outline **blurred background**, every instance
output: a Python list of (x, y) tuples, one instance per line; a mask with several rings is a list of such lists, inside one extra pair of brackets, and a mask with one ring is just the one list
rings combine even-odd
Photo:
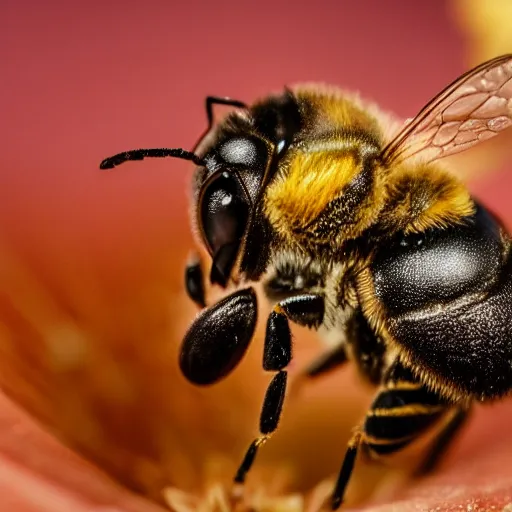
[[(452, 79), (481, 61), (512, 50), (512, 4), (506, 0), (416, 0), (360, 0), (356, 2), (204, 1), (86, 2), (3, 0), (0, 5), (0, 124), (2, 145), (0, 176), (0, 384), (5, 393), (0, 425), (5, 439), (0, 457), (8, 458), (58, 486), (70, 486), (57, 444), (39, 445), (39, 451), (26, 444), (28, 428), (31, 440), (49, 433), (99, 467), (115, 482), (162, 503), (162, 490), (169, 486), (197, 495), (216, 482), (228, 481), (257, 428), (260, 403), (269, 378), (261, 369), (261, 335), (256, 339), (241, 366), (225, 381), (209, 389), (194, 389), (178, 373), (177, 356), (181, 337), (197, 311), (186, 298), (182, 287), (183, 266), (194, 245), (188, 223), (190, 164), (166, 159), (128, 164), (110, 173), (100, 173), (97, 165), (106, 156), (137, 147), (192, 147), (205, 125), (204, 96), (227, 95), (247, 102), (290, 83), (317, 81), (355, 90), (401, 117), (411, 117)], [(254, 469), (253, 485), (265, 485), (269, 493), (305, 491), (337, 470), (350, 432), (372, 398), (349, 368), (310, 387), (299, 400), (287, 404), (281, 429), (261, 454)], [(469, 176), (472, 190), (509, 223), (512, 217), (509, 133), (457, 159), (460, 172)], [(314, 337), (296, 330), (296, 368), (320, 349)], [(510, 404), (496, 405), (493, 427), (498, 428), (512, 417)], [(486, 414), (477, 415), (466, 439), (483, 439)], [(355, 482), (352, 491), (354, 502), (368, 495), (367, 486)], [(1, 488), (13, 489), (11, 470), (0, 471)], [(382, 469), (363, 468), (369, 478), (381, 478)], [(74, 488), (77, 495), (84, 491), (78, 472)], [(25, 426), (35, 419), (38, 428)]]

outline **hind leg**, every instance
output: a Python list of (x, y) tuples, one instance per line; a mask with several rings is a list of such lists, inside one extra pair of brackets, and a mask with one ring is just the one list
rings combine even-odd
[[(413, 377), (411, 373), (400, 365), (394, 365), (376, 396), (362, 425), (351, 438), (332, 496), (331, 506), (334, 511), (342, 504), (345, 491), (350, 479), (358, 451), (363, 445), (375, 455), (380, 456), (385, 456), (399, 451), (407, 446), (442, 417), (451, 407), (439, 395), (429, 390)], [(437, 448), (437, 453), (441, 453), (446, 444)]]

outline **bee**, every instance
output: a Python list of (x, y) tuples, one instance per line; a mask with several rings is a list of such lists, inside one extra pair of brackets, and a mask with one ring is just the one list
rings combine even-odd
[[(350, 439), (332, 495), (332, 510), (341, 505), (359, 450), (377, 458), (395, 454), (438, 425), (437, 432), (418, 470), (422, 472), (432, 469), (467, 418), (472, 403), (500, 399), (512, 390), (512, 269), (511, 238), (497, 217), (470, 195), (466, 187), (439, 162), (445, 157), (462, 152), (512, 125), (512, 55), (502, 56), (484, 63), (456, 79), (392, 136), (383, 113), (355, 96), (334, 88), (314, 85), (296, 86), (266, 97), (249, 106), (240, 101), (211, 97), (206, 100), (208, 127), (192, 151), (180, 149), (143, 149), (125, 152), (104, 160), (99, 167), (106, 170), (126, 161), (154, 157), (174, 157), (192, 161), (194, 165), (192, 222), (211, 258), (209, 283), (233, 290), (216, 304), (206, 307), (203, 271), (199, 261), (186, 266), (185, 281), (189, 296), (203, 308), (189, 328), (182, 343), (179, 362), (183, 374), (195, 385), (212, 385), (236, 369), (254, 335), (258, 309), (257, 296), (251, 283), (260, 282), (272, 308), (266, 324), (263, 352), (263, 370), (274, 373), (265, 395), (259, 422), (260, 434), (250, 445), (233, 480), (242, 485), (259, 449), (278, 427), (287, 385), (287, 368), (292, 358), (291, 323), (315, 329), (329, 342), (325, 352), (303, 371), (310, 379), (352, 361), (377, 391), (372, 404)], [(214, 107), (228, 106), (231, 112), (219, 122), (215, 122)]]

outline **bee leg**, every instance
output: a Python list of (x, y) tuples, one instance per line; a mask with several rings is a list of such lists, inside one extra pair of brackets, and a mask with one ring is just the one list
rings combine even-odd
[(345, 490), (350, 478), (358, 447), (364, 445), (374, 458), (383, 457), (397, 452), (404, 448), (417, 438), (443, 416), (451, 406), (437, 394), (429, 390), (413, 376), (409, 370), (398, 363), (392, 366), (385, 377), (384, 384), (378, 392), (367, 414), (364, 422), (359, 432), (354, 435), (350, 442), (332, 497), (331, 506), (334, 511), (342, 504)]
[(204, 283), (204, 276), (200, 260), (197, 256), (187, 263), (185, 270), (185, 286), (188, 297), (200, 307), (203, 308), (206, 306)]
[(453, 415), (435, 440), (427, 456), (416, 472), (416, 476), (420, 476), (433, 470), (437, 464), (452, 440), (464, 425), (469, 416), (469, 407), (461, 406), (456, 408)]
[(276, 304), (270, 314), (267, 322), (263, 358), (263, 367), (265, 371), (277, 372), (270, 383), (266, 392), (260, 416), (260, 436), (252, 442), (234, 478), (235, 484), (243, 484), (257, 454), (259, 447), (265, 443), (277, 428), (279, 422), (285, 395), (287, 379), (286, 367), (292, 359), (292, 345), (289, 321), (311, 327), (320, 325), (323, 319), (324, 309), (324, 301), (322, 297), (315, 295), (301, 295), (288, 298)]
[(362, 440), (362, 434), (360, 431), (356, 431), (353, 435), (348, 444), (347, 450), (339, 473), (331, 499), (331, 509), (334, 510), (338, 509), (342, 503), (346, 488), (350, 480), (359, 448)]

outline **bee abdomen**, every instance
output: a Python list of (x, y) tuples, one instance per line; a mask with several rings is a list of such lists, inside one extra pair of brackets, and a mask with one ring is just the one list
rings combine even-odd
[(409, 364), (420, 370), (424, 380), (446, 397), (483, 400), (502, 396), (512, 391), (512, 268), (511, 241), (503, 232), (497, 220), (482, 207), (477, 205), (477, 211), (464, 224), (419, 235), (414, 245), (414, 236), (405, 243), (387, 247), (377, 255), (372, 265), (375, 299), (382, 309), (386, 333), (399, 348), (404, 350)]
[(485, 291), (496, 277), (503, 264), (503, 244), (499, 226), (485, 209), (477, 206), (477, 212), (462, 224), (448, 228), (434, 229), (421, 233), (398, 237), (378, 252), (372, 266), (376, 296), (393, 317), (421, 310), (436, 305), (445, 304), (469, 294)]

